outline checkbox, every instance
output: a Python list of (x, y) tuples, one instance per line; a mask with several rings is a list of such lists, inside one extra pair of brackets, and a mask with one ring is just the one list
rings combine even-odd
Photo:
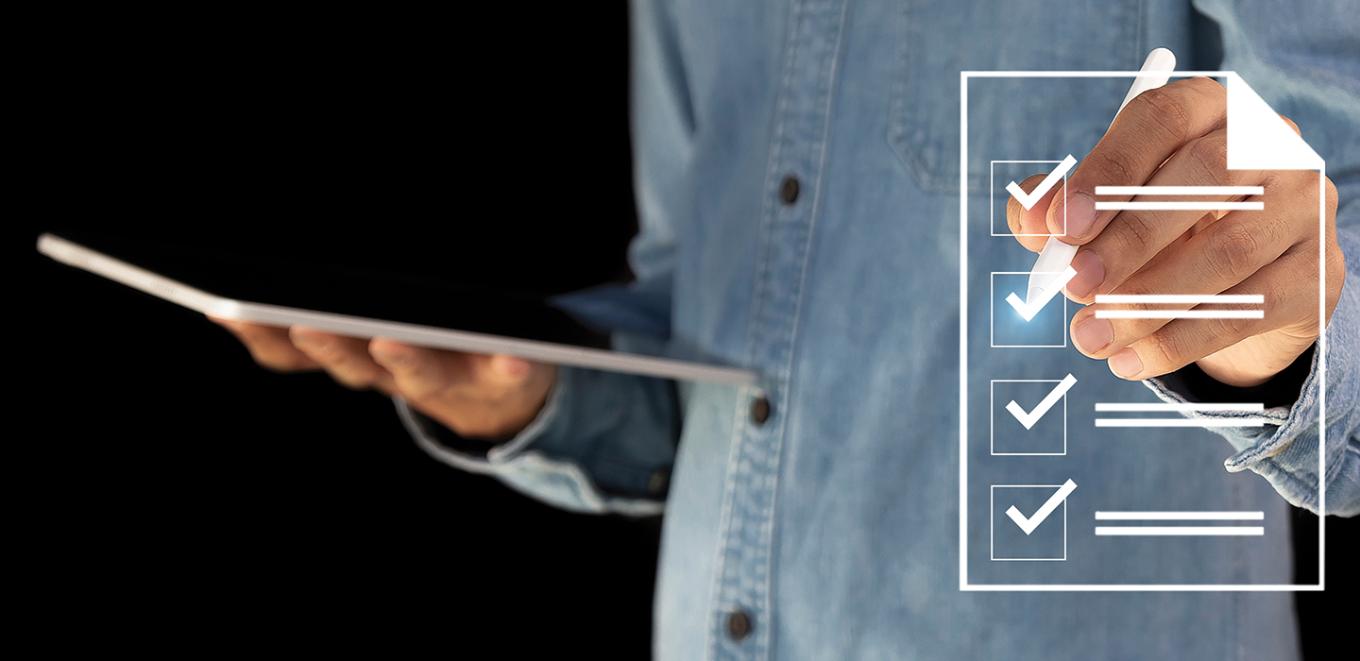
[(1066, 297), (1059, 293), (1055, 295), (1028, 319), (1006, 298), (1013, 293), (1021, 299), (1026, 297), (1030, 273), (1026, 272), (991, 272), (990, 277), (990, 348), (1065, 348), (1067, 344), (1068, 311)]
[(1065, 456), (1067, 448), (1067, 391), (1070, 386), (1065, 379), (1040, 380), (1002, 379), (990, 381), (990, 453), (994, 456)]
[(1069, 479), (1067, 485), (1019, 485), (999, 484), (990, 486), (990, 515), (991, 522), (990, 557), (991, 561), (1065, 561), (1067, 557), (1067, 496), (1075, 486)]
[[(991, 160), (989, 164), (990, 174), (990, 212), (990, 236), (995, 237), (1026, 236), (1066, 236), (1066, 217), (1062, 218), (1064, 232), (1054, 235), (1046, 232), (1038, 233), (1013, 233), (1007, 223), (1007, 207), (1013, 194), (1006, 187), (1012, 182), (1018, 183), (1033, 175), (1050, 173), (1064, 161), (1058, 160)], [(1067, 172), (1063, 173), (1062, 180), (1062, 189), (1058, 195), (1066, 195)]]

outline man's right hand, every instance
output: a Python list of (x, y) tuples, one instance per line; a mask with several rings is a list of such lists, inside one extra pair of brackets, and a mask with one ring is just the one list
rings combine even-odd
[(422, 348), (382, 338), (367, 340), (341, 336), (298, 326), (286, 328), (209, 317), (239, 338), (259, 365), (277, 372), (325, 370), (334, 380), (352, 389), (375, 389), (404, 399), (409, 405), (464, 437), (505, 441), (527, 426), (542, 408), (557, 375), (553, 366), (504, 355), (486, 355)]

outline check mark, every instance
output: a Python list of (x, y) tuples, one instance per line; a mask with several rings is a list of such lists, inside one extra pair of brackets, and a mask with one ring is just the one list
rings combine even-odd
[(1028, 536), (1053, 513), (1078, 486), (1069, 478), (1057, 491), (1048, 498), (1032, 516), (1026, 517), (1013, 505), (1004, 513)]
[(1026, 322), (1031, 321), (1062, 289), (1070, 280), (1076, 276), (1077, 272), (1069, 266), (1059, 275), (1047, 283), (1044, 288), (1038, 291), (1032, 300), (1026, 301), (1013, 292), (1006, 297), (1005, 301), (1013, 307)]
[(1048, 193), (1059, 180), (1063, 179), (1070, 170), (1076, 163), (1076, 159), (1069, 154), (1044, 178), (1032, 192), (1025, 193), (1016, 182), (1012, 181), (1006, 186), (1006, 190), (1022, 205), (1025, 210), (1030, 210), (1042, 197)]
[(1069, 373), (1030, 411), (1026, 412), (1016, 401), (1012, 400), (1007, 404), (1006, 409), (1029, 431), (1066, 393), (1077, 381), (1075, 377)]

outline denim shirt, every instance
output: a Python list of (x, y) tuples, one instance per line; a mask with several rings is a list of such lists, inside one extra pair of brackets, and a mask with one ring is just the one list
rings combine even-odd
[[(751, 367), (762, 377), (758, 388), (678, 383), (564, 368), (546, 406), (530, 427), (483, 458), (442, 445), (424, 419), (397, 403), (419, 444), (451, 465), (494, 475), (515, 488), (572, 511), (665, 514), (656, 614), (655, 651), (661, 659), (1290, 659), (1298, 657), (1291, 594), (1263, 592), (965, 592), (958, 587), (959, 71), (996, 69), (1131, 70), (1154, 45), (1181, 53), (1180, 68), (1236, 70), (1278, 111), (1295, 119), (1341, 189), (1338, 225), (1351, 279), (1328, 326), (1326, 509), (1347, 516), (1360, 511), (1360, 285), (1360, 41), (1356, 13), (1343, 3), (1117, 0), (1090, 3), (889, 1), (693, 2), (637, 2), (633, 8), (633, 127), (640, 233), (631, 248), (636, 293), (668, 333), (671, 353)], [(1261, 429), (1164, 429), (1126, 458), (1112, 443), (1065, 458), (1088, 502), (1114, 504), (1134, 476), (1185, 502), (1264, 512), (1269, 534), (1242, 545), (1195, 540), (1173, 555), (1136, 544), (1121, 560), (1120, 574), (1147, 582), (1291, 583), (1288, 503), (1317, 511), (1318, 366), (1307, 362), (1308, 376), (1295, 402), (1268, 409)], [(1104, 125), (1058, 125), (999, 135), (1012, 154), (1052, 153)], [(1074, 370), (1088, 398), (1150, 401), (1147, 387), (1113, 378), (1100, 361)], [(1117, 96), (1029, 100), (1108, 120)], [(1195, 400), (1173, 377), (1144, 384), (1169, 402)], [(1008, 240), (995, 239), (998, 259), (1026, 269), (1033, 257)], [(1005, 123), (1006, 106), (972, 107), (970, 121)], [(1024, 369), (1026, 352), (996, 352), (992, 367)], [(970, 544), (987, 545), (986, 529), (969, 533)], [(1089, 431), (1074, 434), (1072, 443), (1098, 444)], [(1090, 536), (1074, 512), (1066, 523)], [(763, 396), (769, 411), (751, 410)]]

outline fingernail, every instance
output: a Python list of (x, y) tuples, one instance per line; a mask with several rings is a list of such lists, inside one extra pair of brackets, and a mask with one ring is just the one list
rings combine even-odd
[[(1094, 199), (1090, 195), (1080, 192), (1076, 192), (1068, 195), (1064, 200), (1063, 206), (1058, 210), (1059, 214), (1066, 213), (1066, 236), (1073, 238), (1084, 238), (1091, 230), (1094, 224), (1096, 216)], [(1060, 214), (1054, 220), (1061, 227), (1064, 219)]]
[(1129, 348), (1125, 348), (1110, 358), (1108, 362), (1110, 368), (1117, 376), (1127, 379), (1134, 379), (1143, 369), (1143, 364), (1135, 351)]
[(1079, 350), (1088, 355), (1096, 353), (1110, 344), (1113, 340), (1113, 329), (1110, 321), (1089, 317), (1077, 324), (1073, 330), (1073, 340)]
[(1079, 251), (1073, 260), (1072, 265), (1077, 274), (1066, 286), (1068, 293), (1074, 298), (1084, 298), (1091, 294), (1103, 281), (1105, 276), (1103, 261), (1099, 255), (1090, 250), (1083, 249)]

